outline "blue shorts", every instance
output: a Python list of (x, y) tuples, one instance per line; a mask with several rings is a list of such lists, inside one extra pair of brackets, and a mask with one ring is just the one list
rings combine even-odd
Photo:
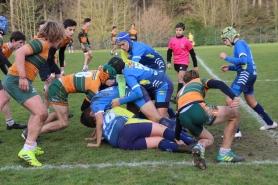
[(243, 71), (239, 73), (238, 74), (237, 76), (231, 85), (231, 89), (235, 94), (239, 96), (242, 92), (243, 93), (246, 95), (250, 95), (254, 94), (254, 85), (257, 76), (252, 74), (247, 71)]
[(142, 122), (144, 123), (134, 123), (126, 124), (123, 129), (121, 135), (119, 139), (119, 146), (121, 149), (130, 150), (136, 150), (147, 149), (147, 144), (145, 139), (146, 137), (150, 137), (152, 129), (152, 122), (146, 123)]
[(168, 78), (167, 82), (163, 84), (160, 88), (154, 90), (150, 90), (147, 92), (149, 92), (151, 97), (155, 97), (155, 102), (156, 108), (168, 108), (169, 103), (173, 92), (174, 88), (173, 82)]
[[(41, 80), (41, 81), (45, 81), (46, 80), (50, 77), (51, 73), (50, 66), (49, 68), (49, 63), (48, 61), (39, 69), (39, 73)], [(58, 66), (56, 65), (58, 64), (55, 64), (53, 65), (55, 74), (60, 74), (60, 70)]]

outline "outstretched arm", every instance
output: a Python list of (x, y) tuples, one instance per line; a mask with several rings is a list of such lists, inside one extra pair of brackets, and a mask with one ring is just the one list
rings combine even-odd
[(102, 135), (103, 121), (103, 114), (101, 113), (99, 113), (95, 115), (96, 123), (96, 130), (95, 128), (96, 134), (96, 142), (95, 144), (91, 143), (88, 143), (87, 146), (90, 147), (99, 147), (101, 144)]
[(227, 56), (227, 54), (222, 52), (220, 55), (220, 58), (226, 60), (226, 61), (234, 64), (235, 65), (243, 65), (247, 64), (247, 56), (244, 54), (242, 54), (239, 58), (235, 58), (233, 57)]
[(210, 88), (220, 89), (223, 93), (230, 97), (232, 100), (236, 97), (238, 96), (223, 82), (218, 80), (214, 80), (212, 79), (207, 82), (207, 86)]

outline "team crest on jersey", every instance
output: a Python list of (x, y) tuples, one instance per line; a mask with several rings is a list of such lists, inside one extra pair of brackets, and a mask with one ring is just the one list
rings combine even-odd
[(164, 95), (165, 94), (165, 90), (160, 90), (159, 93), (159, 95)]

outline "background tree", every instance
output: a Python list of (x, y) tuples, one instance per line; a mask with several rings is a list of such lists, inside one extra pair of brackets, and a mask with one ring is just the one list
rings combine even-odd
[(172, 24), (172, 20), (160, 9), (155, 6), (150, 6), (147, 11), (146, 10), (142, 16), (140, 24), (141, 25), (140, 40), (141, 41), (146, 43), (151, 46), (155, 46), (163, 44), (165, 45), (165, 41), (167, 44), (170, 37), (171, 37), (171, 33), (173, 29)]

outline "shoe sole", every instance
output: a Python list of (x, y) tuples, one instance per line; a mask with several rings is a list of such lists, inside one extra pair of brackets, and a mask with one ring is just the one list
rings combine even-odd
[(206, 169), (206, 164), (204, 159), (200, 158), (200, 150), (196, 148), (193, 148), (192, 152), (193, 154), (194, 165), (198, 168), (203, 170)]

